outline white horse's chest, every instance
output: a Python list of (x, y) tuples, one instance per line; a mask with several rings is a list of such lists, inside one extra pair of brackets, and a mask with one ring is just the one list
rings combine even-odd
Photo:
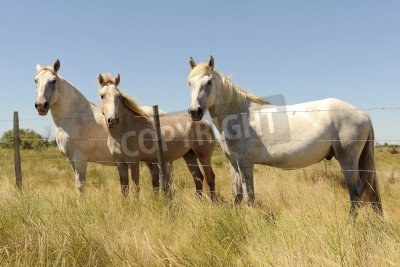
[(123, 150), (121, 144), (115, 140), (112, 136), (109, 136), (107, 141), (107, 145), (112, 156), (116, 159), (122, 160), (123, 158)]
[(63, 155), (68, 156), (68, 154), (69, 148), (68, 150), (69, 134), (60, 126), (55, 128), (55, 132), (56, 140), (57, 145), (60, 151)]
[(240, 156), (242, 156), (246, 157), (245, 153), (237, 153), (237, 152), (239, 148), (238, 146), (242, 146), (240, 145), (244, 143), (239, 140), (231, 141), (233, 140), (227, 140), (224, 132), (222, 132), (220, 138), (220, 143), (222, 150), (227, 158), (232, 162), (238, 160)]

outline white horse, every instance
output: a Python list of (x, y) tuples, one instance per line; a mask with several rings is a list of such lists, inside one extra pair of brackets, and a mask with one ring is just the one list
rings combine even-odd
[(369, 116), (346, 102), (336, 99), (327, 99), (288, 106), (273, 106), (266, 100), (251, 94), (233, 83), (228, 77), (214, 69), (214, 60), (211, 56), (208, 63), (196, 64), (191, 57), (189, 62), (191, 69), (188, 79), (191, 90), (191, 105), (188, 111), (194, 121), (203, 118), (204, 112), (208, 110), (216, 127), (221, 135), (221, 145), (226, 156), (230, 162), (232, 175), (233, 195), (235, 202), (240, 202), (244, 196), (245, 200), (251, 205), (254, 200), (254, 189), (253, 172), (254, 164), (262, 164), (285, 169), (294, 169), (306, 167), (325, 159), (330, 159), (334, 157), (338, 160), (342, 169), (349, 192), (351, 203), (350, 213), (355, 214), (358, 206), (362, 203), (369, 202), (378, 214), (383, 214), (374, 161), (374, 132)]
[[(58, 147), (62, 154), (66, 156), (74, 172), (77, 188), (80, 193), (84, 192), (86, 178), (87, 162), (92, 162), (99, 163), (103, 165), (113, 165), (118, 167), (120, 178), (127, 177), (128, 168), (116, 163), (107, 146), (107, 141), (109, 134), (106, 120), (98, 107), (86, 99), (81, 92), (70, 83), (56, 73), (60, 68), (60, 62), (58, 59), (53, 66), (36, 66), (37, 73), (35, 79), (37, 95), (35, 106), (40, 116), (45, 116), (50, 109), (55, 125), (55, 134)], [(159, 186), (159, 171), (157, 165), (146, 163), (152, 175), (152, 184), (156, 190)], [(143, 107), (146, 113), (153, 116), (151, 107)], [(127, 192), (127, 188), (121, 188), (125, 195)], [(160, 114), (166, 114), (166, 111), (160, 111)], [(127, 184), (126, 181), (121, 181), (121, 184)], [(136, 186), (138, 181), (133, 181)], [(122, 176), (120, 172), (124, 172)], [(138, 190), (137, 186), (134, 188)]]

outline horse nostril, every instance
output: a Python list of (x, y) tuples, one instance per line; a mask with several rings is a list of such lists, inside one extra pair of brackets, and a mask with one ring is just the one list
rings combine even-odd
[(47, 102), (44, 103), (44, 108), (47, 109), (49, 108), (49, 103)]
[(107, 121), (109, 127), (116, 126), (119, 122), (119, 117), (114, 117), (116, 118), (108, 118)]
[(202, 114), (202, 110), (199, 106), (197, 109), (193, 110), (192, 109), (192, 114), (197, 117)]
[(38, 107), (39, 107), (37, 103), (35, 103), (35, 108), (38, 109)]
[(199, 107), (195, 109), (188, 108), (190, 109), (188, 111), (189, 113), (192, 118), (192, 119), (197, 120), (201, 119), (203, 115), (203, 109), (200, 107)]

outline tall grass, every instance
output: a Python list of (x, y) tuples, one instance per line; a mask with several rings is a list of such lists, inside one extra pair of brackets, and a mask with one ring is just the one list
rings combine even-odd
[[(120, 192), (116, 168), (91, 164), (88, 169), (87, 192), (82, 198), (76, 195), (72, 171), (63, 157), (54, 148), (37, 152), (22, 152), (23, 188), (22, 194), (15, 189), (11, 150), (0, 150), (0, 266), (155, 266), (337, 266), (400, 266), (400, 180), (395, 177), (400, 171), (400, 155), (378, 149), (376, 157), (385, 215), (382, 220), (368, 208), (363, 208), (356, 219), (349, 218), (349, 196), (341, 181), (341, 172), (335, 162), (323, 162), (308, 169), (287, 171), (261, 166), (255, 167), (256, 197), (256, 207), (236, 206), (231, 204), (230, 170), (221, 152), (217, 151), (214, 157), (217, 188), (220, 202), (216, 204), (209, 201), (207, 197), (196, 198), (193, 181), (182, 160), (174, 165), (173, 195), (169, 200), (151, 190), (149, 174), (145, 167), (141, 167), (141, 191), (139, 195), (132, 194), (125, 200)], [(50, 160), (36, 160), (43, 157)]]

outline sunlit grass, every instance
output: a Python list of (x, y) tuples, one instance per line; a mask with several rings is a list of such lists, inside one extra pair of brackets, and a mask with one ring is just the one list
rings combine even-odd
[(392, 154), (386, 149), (377, 149), (376, 159), (385, 216), (382, 220), (368, 208), (363, 208), (356, 219), (349, 218), (349, 196), (341, 180), (341, 173), (335, 160), (320, 163), (304, 170), (285, 171), (264, 166), (255, 166), (256, 207), (236, 206), (231, 203), (231, 182), (229, 165), (221, 152), (217, 151), (213, 159), (219, 203), (213, 203), (206, 197), (200, 199), (195, 195), (194, 184), (183, 160), (176, 162), (174, 169), (173, 194), (171, 199), (167, 199), (161, 194), (154, 193), (151, 187), (150, 177), (145, 165), (141, 167), (141, 191), (138, 196), (132, 193), (127, 199), (123, 198), (119, 188), (119, 179), (115, 168), (89, 164), (86, 195), (77, 197), (72, 169), (55, 148), (41, 151), (22, 151), (23, 192), (18, 192), (15, 187), (12, 151), (0, 150), (0, 266), (58, 266), (62, 265), (75, 266), (166, 266), (310, 266), (400, 266), (400, 260), (400, 178), (400, 154)]

